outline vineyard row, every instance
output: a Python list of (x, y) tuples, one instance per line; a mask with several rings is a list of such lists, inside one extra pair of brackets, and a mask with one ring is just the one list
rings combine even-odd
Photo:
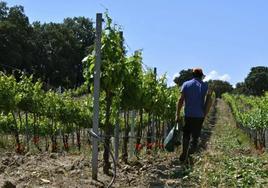
[(255, 146), (259, 149), (264, 149), (265, 147), (268, 148), (268, 93), (266, 93), (266, 95), (261, 97), (257, 97), (240, 95), (236, 95), (224, 94), (223, 99), (229, 104), (231, 108), (238, 126), (246, 132), (254, 142)]

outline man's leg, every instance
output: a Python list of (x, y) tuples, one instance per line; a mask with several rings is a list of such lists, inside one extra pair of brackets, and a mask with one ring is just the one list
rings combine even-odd
[(189, 118), (185, 117), (185, 124), (183, 128), (183, 148), (182, 148), (183, 150), (181, 155), (180, 156), (180, 160), (183, 161), (186, 159), (188, 152), (190, 140), (191, 131), (190, 130)]
[(196, 152), (199, 138), (201, 133), (202, 126), (204, 119), (205, 118), (192, 118), (191, 124), (192, 136), (191, 146), (189, 150), (189, 154), (192, 154)]

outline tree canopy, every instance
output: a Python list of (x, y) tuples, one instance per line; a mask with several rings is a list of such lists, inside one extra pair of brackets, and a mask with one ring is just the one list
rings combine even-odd
[(253, 95), (257, 96), (264, 95), (265, 92), (268, 91), (268, 67), (262, 66), (258, 66), (256, 67), (252, 67), (249, 73), (245, 79), (244, 82), (240, 82), (236, 84), (236, 89), (235, 87), (234, 93), (239, 94)]
[(179, 86), (181, 86), (184, 82), (193, 78), (192, 69), (188, 69), (186, 70), (182, 70), (179, 72), (179, 76), (178, 76), (174, 78), (174, 82)]
[(61, 86), (65, 88), (74, 88), (84, 83), (81, 59), (88, 53), (88, 48), (94, 44), (94, 32), (93, 23), (91, 19), (83, 17), (66, 18), (62, 23), (44, 23), (36, 22), (30, 23), (28, 18), (26, 15), (22, 6), (18, 6), (8, 7), (5, 2), (0, 2), (0, 55), (0, 70), (10, 73), (21, 71), (34, 75), (34, 79), (41, 78), (42, 80), (48, 88), (57, 87)]
[(208, 83), (210, 88), (214, 91), (217, 98), (220, 98), (223, 93), (230, 92), (234, 89), (233, 88), (232, 86), (229, 82), (220, 80), (209, 80)]
[(262, 95), (266, 92), (264, 91), (268, 91), (268, 67), (260, 66), (256, 67), (252, 67), (250, 72), (245, 79), (245, 84), (249, 94), (256, 95)]

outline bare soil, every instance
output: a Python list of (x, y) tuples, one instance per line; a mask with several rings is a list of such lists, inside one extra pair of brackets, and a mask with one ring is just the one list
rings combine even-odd
[[(102, 173), (102, 162), (100, 157), (99, 165), (98, 182), (91, 179), (91, 156), (83, 154), (57, 153), (42, 153), (33, 155), (29, 153), (25, 155), (18, 155), (12, 152), (4, 152), (0, 154), (1, 158), (0, 163), (0, 187), (7, 187), (5, 188), (15, 187), (19, 188), (26, 187), (36, 187), (49, 188), (53, 187), (66, 188), (68, 187), (73, 188), (77, 187), (81, 188), (96, 187), (107, 187), (113, 176), (107, 176)], [(139, 160), (135, 159), (131, 160), (129, 164), (125, 164), (120, 162), (117, 168), (117, 176), (113, 187), (195, 187), (197, 186), (194, 181), (189, 181), (187, 178), (197, 164), (195, 160), (191, 159), (186, 163), (183, 164), (179, 161), (180, 147), (174, 152), (170, 153), (163, 151), (154, 152), (141, 156)], [(204, 151), (209, 149), (210, 138), (212, 134), (218, 118), (221, 116), (225, 116), (230, 122), (231, 113), (226, 105), (222, 100), (217, 105), (213, 107), (208, 118), (205, 122), (201, 138), (201, 150), (194, 156), (199, 156)], [(232, 118), (231, 121), (234, 123)], [(221, 111), (219, 115), (219, 110)]]
[[(102, 163), (100, 160), (98, 177), (99, 181), (93, 181), (91, 178), (91, 162), (88, 156), (80, 155), (76, 155), (53, 153), (44, 153), (36, 155), (26, 154), (28, 155), (19, 155), (9, 152), (1, 154), (0, 175), (0, 187), (5, 187), (9, 182), (19, 188), (22, 187), (65, 187), (106, 187), (113, 177), (102, 174)], [(183, 168), (178, 159), (178, 153), (162, 153), (158, 154), (153, 154), (146, 156), (146, 158), (131, 161), (130, 164), (124, 164), (117, 167), (117, 175), (115, 183), (112, 187), (163, 187), (167, 185), (170, 186), (177, 187), (181, 185), (181, 179), (177, 178), (179, 176), (183, 177)]]

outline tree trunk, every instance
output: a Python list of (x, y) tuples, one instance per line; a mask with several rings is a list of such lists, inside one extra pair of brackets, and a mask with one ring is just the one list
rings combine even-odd
[(122, 159), (126, 164), (128, 161), (128, 149), (129, 133), (129, 128), (130, 130), (129, 123), (129, 113), (128, 111), (124, 111), (124, 122), (125, 126), (124, 133), (123, 143), (122, 152)]
[(79, 152), (81, 149), (81, 143), (80, 134), (80, 130), (78, 127), (76, 132), (77, 140), (77, 145)]
[(258, 136), (257, 137), (258, 134), (256, 133), (258, 132), (254, 130), (254, 144), (256, 149), (258, 146)]
[(143, 119), (143, 109), (140, 109), (139, 113), (140, 119), (140, 121), (137, 128), (137, 135), (136, 144), (135, 151), (136, 149), (136, 154), (138, 154), (138, 152), (142, 149), (141, 140), (142, 135)]
[(73, 130), (71, 134), (72, 138), (72, 148), (75, 144), (75, 136)]
[(152, 149), (152, 134), (151, 119), (151, 114), (150, 112), (148, 116), (148, 120), (147, 135), (147, 150), (150, 149)]
[(106, 92), (106, 114), (104, 128), (105, 133), (104, 138), (104, 145), (105, 143), (103, 157), (104, 162), (103, 169), (104, 174), (109, 174), (109, 170), (111, 167), (110, 160), (109, 162), (110, 144), (110, 139), (112, 131), (112, 126), (110, 124), (111, 107), (112, 103), (112, 97), (110, 92)]
[(34, 144), (39, 151), (41, 152), (42, 151), (40, 147), (39, 146), (39, 139), (38, 132), (36, 124), (37, 120), (37, 116), (34, 112), (33, 116), (34, 115), (33, 130), (33, 136), (34, 134), (33, 140)]
[(161, 149), (163, 149), (163, 145), (165, 137), (165, 133), (166, 129), (165, 127), (166, 125), (164, 120), (162, 123), (161, 136), (162, 134), (161, 145)]
[(14, 121), (15, 126), (14, 129), (14, 134), (16, 142), (16, 146), (17, 144), (16, 148), (16, 152), (18, 153), (22, 153), (23, 152), (21, 146), (19, 136), (18, 127), (15, 114), (13, 111), (12, 114)]
[(28, 112), (25, 112), (25, 121), (26, 135), (26, 139), (27, 151), (29, 151), (29, 132), (28, 117)]
[(57, 139), (55, 134), (54, 131), (54, 121), (52, 118), (51, 129), (51, 136), (52, 148), (52, 152), (57, 152), (57, 140), (55, 139)]
[(47, 153), (49, 149), (49, 145), (48, 136), (46, 134), (45, 138), (46, 146), (45, 151), (47, 151)]
[(69, 135), (67, 134), (63, 134), (63, 139), (64, 149), (65, 151), (69, 151), (69, 147), (68, 142)]
[(157, 146), (160, 150), (161, 137), (162, 139), (160, 132), (161, 134), (161, 122), (159, 117), (157, 118), (156, 133)]
[(84, 128), (80, 131), (82, 131), (82, 136), (81, 140), (83, 141), (81, 141), (82, 145), (85, 144), (87, 144), (87, 138), (86, 129)]

